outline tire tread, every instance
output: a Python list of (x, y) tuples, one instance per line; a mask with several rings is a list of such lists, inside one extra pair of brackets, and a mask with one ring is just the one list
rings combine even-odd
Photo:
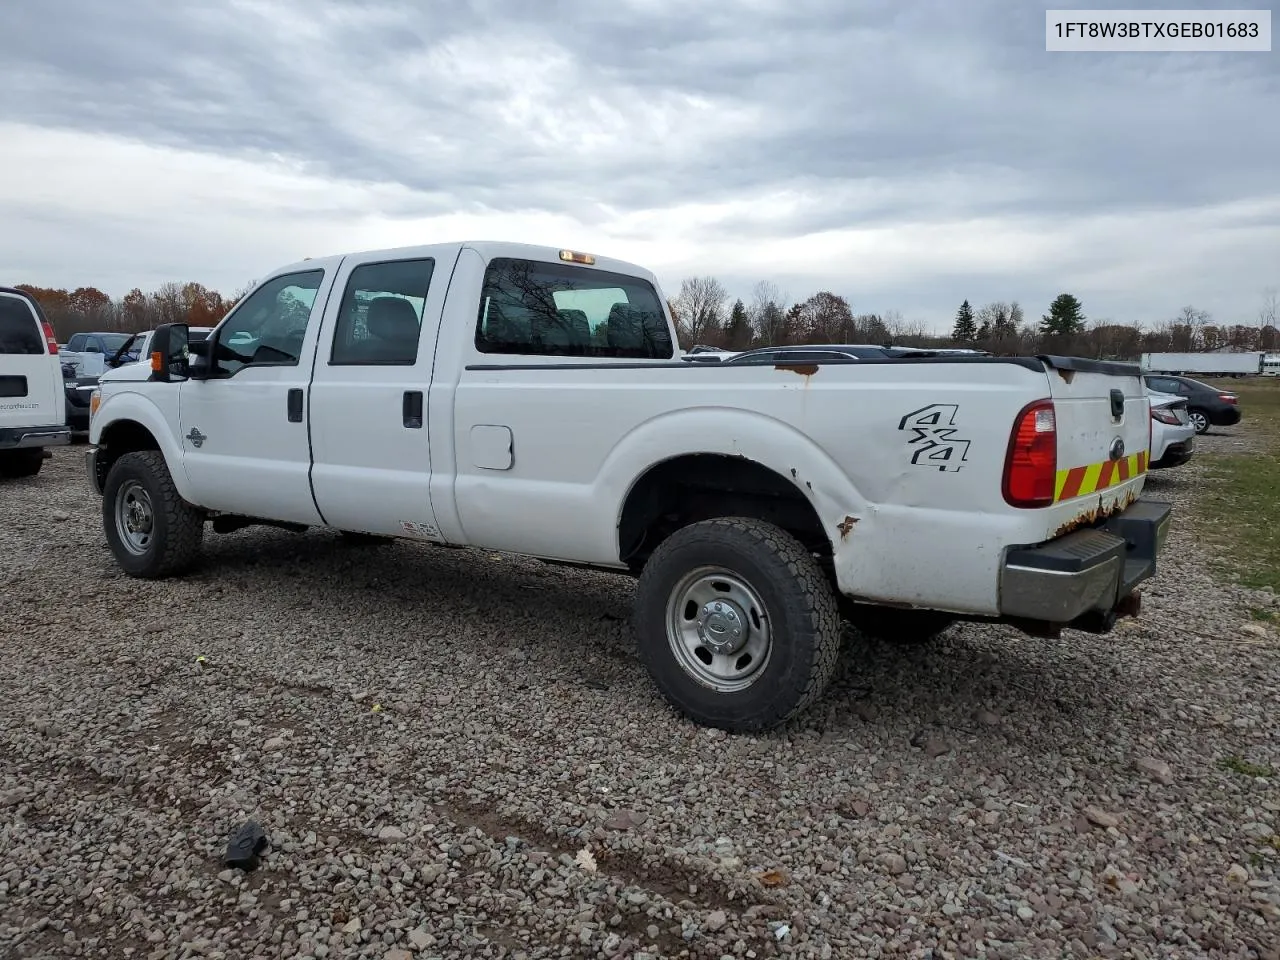
[[(842, 620), (836, 597), (820, 566), (797, 539), (774, 524), (748, 517), (725, 517), (698, 522), (676, 532), (657, 547), (641, 572), (638, 590), (641, 597), (652, 590), (670, 553), (698, 544), (723, 545), (726, 534), (752, 542), (756, 550), (767, 558), (764, 563), (784, 566), (791, 577), (793, 590), (788, 590), (788, 596), (801, 602), (803, 618), (811, 627), (814, 644), (813, 657), (800, 694), (788, 703), (778, 704), (778, 709), (734, 724), (734, 729), (746, 732), (758, 732), (785, 724), (810, 708), (824, 693), (837, 671), (842, 645)], [(638, 619), (647, 604), (638, 602), (635, 629), (638, 638), (644, 637), (644, 626)]]
[[(145, 579), (162, 579), (180, 575), (191, 569), (199, 558), (204, 530), (204, 515), (200, 510), (183, 499), (174, 482), (164, 457), (159, 451), (137, 451), (122, 455), (112, 466), (111, 473), (134, 466), (150, 475), (158, 489), (159, 502), (153, 504), (153, 509), (163, 514), (165, 537), (158, 543), (152, 561), (134, 570), (125, 569), (130, 575)], [(114, 504), (106, 502), (104, 497), (104, 522), (114, 524)]]

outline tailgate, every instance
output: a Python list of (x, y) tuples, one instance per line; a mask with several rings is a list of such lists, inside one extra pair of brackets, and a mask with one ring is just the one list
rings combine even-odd
[(1083, 520), (1106, 515), (1136, 499), (1145, 483), (1150, 441), (1150, 406), (1145, 384), (1136, 365), (1062, 357), (1046, 357), (1057, 428), (1057, 469), (1054, 505)]

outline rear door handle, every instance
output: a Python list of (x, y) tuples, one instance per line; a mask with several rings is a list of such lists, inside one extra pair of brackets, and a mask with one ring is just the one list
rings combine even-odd
[(288, 392), (287, 402), (288, 418), (289, 422), (302, 422), (303, 418), (303, 390), (300, 388), (291, 388)]
[(402, 406), (403, 427), (413, 429), (420, 429), (423, 425), (423, 391), (405, 391), (403, 395)]

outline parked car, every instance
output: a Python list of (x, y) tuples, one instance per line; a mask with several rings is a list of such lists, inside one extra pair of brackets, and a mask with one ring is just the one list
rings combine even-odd
[(1179, 396), (1149, 391), (1152, 424), (1150, 456), (1150, 469), (1161, 469), (1179, 466), (1189, 461), (1194, 453), (1196, 430), (1189, 417), (1186, 399)]
[(108, 366), (107, 360), (119, 350), (130, 338), (131, 334), (119, 332), (81, 332), (71, 336), (66, 345), (60, 352), (60, 357), (63, 362), (72, 364), (75, 368), (77, 376), (96, 376), (102, 373)]
[(718, 363), (733, 357), (737, 352), (711, 346), (699, 344), (694, 346), (682, 354), (681, 359), (687, 362)]
[(1188, 377), (1157, 375), (1145, 375), (1144, 379), (1149, 388), (1158, 392), (1180, 396), (1187, 400), (1188, 414), (1198, 433), (1205, 434), (1211, 426), (1231, 426), (1240, 422), (1242, 418), (1237, 395)]
[[(126, 363), (136, 362), (149, 356), (154, 330), (150, 330), (132, 334), (107, 361), (107, 368), (114, 368)], [(200, 342), (212, 331), (213, 327), (189, 327), (189, 342)]]
[(816, 344), (812, 345), (788, 345), (756, 348), (739, 353), (724, 362), (734, 364), (800, 364), (824, 361), (858, 359), (884, 359), (891, 356), (888, 348), (872, 345)]
[(814, 344), (763, 347), (745, 351), (725, 360), (726, 363), (777, 363), (798, 364), (855, 359), (868, 360), (899, 359), (913, 357), (921, 359), (939, 357), (988, 357), (992, 355), (984, 351), (944, 348), (923, 348), (889, 345), (851, 344)]
[(24, 291), (0, 286), (0, 477), (23, 477), (36, 475), (41, 468), (49, 446), (69, 444), (70, 435), (65, 422), (65, 400), (56, 338), (37, 301)]
[(1171, 505), (1142, 497), (1150, 429), (1149, 402), (1136, 366), (1069, 357), (888, 357), (870, 364), (832, 363), (812, 371), (756, 363), (682, 363), (665, 298), (652, 271), (618, 260), (544, 246), (471, 241), (309, 259), (269, 272), (202, 343), (189, 343), (182, 323), (156, 328), (152, 364), (128, 364), (104, 374), (94, 401), (86, 471), (100, 497), (104, 536), (120, 569), (144, 579), (179, 575), (196, 563), (208, 520), (216, 533), (260, 523), (476, 547), (637, 576), (633, 621), (640, 656), (660, 693), (695, 722), (741, 732), (774, 728), (813, 705), (833, 677), (842, 645), (842, 616), (896, 639), (926, 638), (959, 618), (1008, 623), (1029, 634), (1056, 635), (1065, 624), (1104, 634), (1140, 609), (1135, 587), (1153, 575), (1171, 523)]
[(98, 381), (97, 376), (78, 376), (74, 364), (63, 362), (61, 366), (66, 404), (66, 423), (74, 439), (75, 435), (87, 435), (89, 428), (90, 414), (90, 402), (93, 391), (97, 389)]

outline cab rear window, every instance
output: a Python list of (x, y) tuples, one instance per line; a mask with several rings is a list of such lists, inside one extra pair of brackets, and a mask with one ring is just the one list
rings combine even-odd
[(648, 359), (672, 359), (675, 350), (662, 306), (653, 285), (640, 278), (582, 266), (508, 258), (494, 258), (486, 269), (475, 337), (477, 350), (489, 354)]
[(45, 341), (38, 323), (30, 307), (24, 299), (10, 295), (0, 294), (0, 354), (26, 354), (43, 355), (46, 351)]

